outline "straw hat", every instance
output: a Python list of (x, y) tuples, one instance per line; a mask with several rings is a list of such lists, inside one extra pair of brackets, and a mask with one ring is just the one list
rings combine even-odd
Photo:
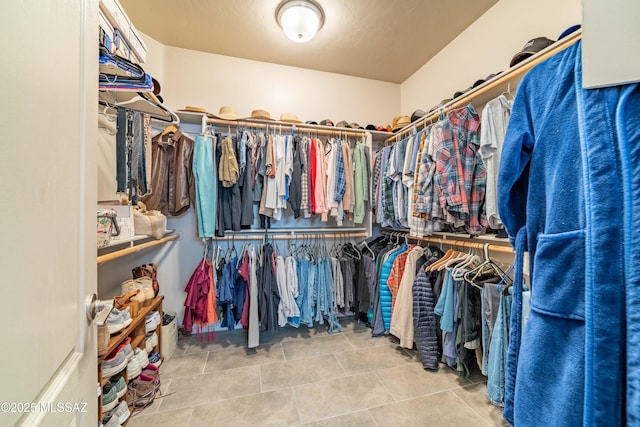
[(256, 119), (269, 120), (274, 120), (273, 117), (272, 119), (269, 112), (265, 110), (258, 109), (252, 111), (251, 114), (250, 118)]
[(206, 110), (205, 108), (192, 106), (187, 106), (183, 109), (179, 111), (182, 111), (198, 113), (209, 114)]
[(213, 114), (215, 117), (226, 120), (236, 120), (238, 119), (238, 115), (234, 107), (230, 106), (224, 106), (222, 107), (221, 107), (218, 114)]
[(297, 115), (289, 113), (285, 113), (287, 114), (282, 114), (280, 117), (280, 121), (284, 122), (293, 123), (303, 123), (303, 122), (299, 120)]
[(393, 120), (392, 128), (394, 132), (410, 124), (411, 122), (410, 117), (408, 116), (395, 116)]

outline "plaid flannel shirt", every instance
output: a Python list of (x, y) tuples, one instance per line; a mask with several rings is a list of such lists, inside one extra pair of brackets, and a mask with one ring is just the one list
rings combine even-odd
[(469, 234), (478, 234), (487, 223), (483, 213), (486, 182), (486, 170), (479, 154), (479, 132), (480, 120), (473, 106), (469, 105), (462, 108), (450, 111), (442, 124), (442, 136), (436, 156), (436, 177), (435, 182), (439, 194), (440, 204), (451, 217), (451, 221), (463, 221)]
[(343, 198), (346, 191), (346, 182), (345, 167), (341, 143), (338, 138), (333, 145), (332, 149), (336, 150), (336, 161), (335, 174), (334, 197), (334, 202), (341, 202)]
[(480, 145), (480, 119), (474, 107), (470, 104), (465, 107), (458, 109), (449, 112), (449, 121), (455, 131), (454, 135), (461, 161), (464, 186), (464, 192), (466, 199), (468, 216), (464, 217), (466, 231), (470, 234), (475, 235), (480, 233), (484, 227), (488, 226), (485, 211), (485, 200), (487, 173), (479, 151)]

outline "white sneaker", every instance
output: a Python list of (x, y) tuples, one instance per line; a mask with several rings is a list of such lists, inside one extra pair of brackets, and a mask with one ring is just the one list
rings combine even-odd
[(158, 344), (158, 337), (156, 332), (151, 332), (153, 333), (149, 333), (146, 335), (145, 348), (147, 352), (147, 353), (151, 353), (153, 350)]
[(123, 400), (116, 406), (110, 414), (118, 420), (120, 424), (124, 424), (128, 419), (130, 417), (130, 413), (126, 400)]
[(141, 373), (143, 368), (141, 365), (139, 358), (135, 355), (135, 350), (134, 352), (134, 357), (128, 362), (127, 367), (127, 376), (129, 380), (130, 380), (136, 377)]
[(142, 369), (146, 368), (149, 363), (148, 357), (148, 353), (143, 349), (139, 348), (135, 348), (137, 349), (134, 349), (134, 356), (138, 361)]
[(161, 321), (159, 314), (157, 311), (153, 311), (146, 316), (145, 323), (146, 332), (148, 332), (155, 331), (159, 325), (160, 325)]
[(107, 318), (107, 324), (110, 334), (114, 334), (120, 331), (126, 327), (131, 324), (132, 320), (129, 313), (129, 307), (127, 307), (121, 311), (115, 308), (112, 309)]

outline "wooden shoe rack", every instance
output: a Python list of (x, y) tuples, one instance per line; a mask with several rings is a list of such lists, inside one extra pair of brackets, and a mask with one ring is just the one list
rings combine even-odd
[[(162, 303), (164, 296), (158, 296), (145, 306), (140, 308), (136, 317), (132, 319), (131, 324), (116, 334), (111, 335), (108, 346), (103, 350), (98, 353), (98, 379), (101, 389), (109, 381), (110, 377), (102, 378), (102, 363), (107, 356), (128, 338), (131, 337), (131, 346), (133, 350), (137, 347), (144, 349), (146, 342), (146, 328), (145, 319), (146, 315), (153, 311), (158, 311), (161, 319), (163, 318)], [(162, 340), (162, 326), (160, 323), (155, 331), (158, 337), (158, 343), (152, 351), (160, 353), (160, 360), (162, 360), (161, 346)], [(112, 376), (111, 378), (123, 376), (127, 385), (130, 379), (127, 376), (126, 366), (122, 371)], [(102, 393), (98, 399), (98, 421), (100, 421), (104, 415), (101, 410), (102, 404)], [(126, 399), (126, 394), (119, 399), (120, 400)], [(130, 411), (133, 411), (133, 407), (129, 406)]]

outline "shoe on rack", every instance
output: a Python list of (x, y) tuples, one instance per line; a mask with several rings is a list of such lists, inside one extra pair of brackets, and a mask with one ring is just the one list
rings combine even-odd
[(114, 349), (110, 355), (111, 356), (115, 355), (116, 353), (123, 352), (128, 361), (133, 357), (133, 350), (131, 346), (131, 339), (132, 338), (128, 337), (115, 349)]
[(117, 378), (118, 379), (112, 378), (108, 381), (115, 387), (117, 396), (118, 399), (122, 398), (126, 393), (127, 391), (127, 387), (126, 382), (123, 376), (121, 376)]
[(122, 310), (127, 307), (131, 308), (130, 309), (130, 314), (133, 319), (137, 316), (139, 308), (139, 299), (134, 299), (140, 292), (140, 290), (136, 289), (122, 295), (114, 297), (114, 302), (113, 306), (118, 309)]
[(127, 365), (127, 358), (123, 351), (121, 351), (109, 356), (103, 360), (102, 365), (102, 374), (103, 378), (107, 378), (112, 376), (122, 371)]
[(107, 318), (107, 324), (110, 334), (114, 334), (119, 332), (130, 324), (131, 324), (132, 320), (129, 313), (129, 309), (128, 307), (121, 311), (115, 308), (112, 309)]
[(136, 284), (137, 288), (144, 294), (145, 300), (145, 306), (150, 305), (152, 301), (155, 297), (155, 293), (153, 289), (153, 283), (151, 278), (147, 277), (141, 277), (133, 280), (137, 283)]
[(142, 290), (141, 286), (136, 279), (130, 279), (125, 281), (121, 285), (121, 294), (127, 294), (136, 291), (137, 293), (133, 296), (130, 300), (138, 302), (138, 309), (146, 305), (147, 296), (145, 294)]
[(150, 405), (154, 401), (156, 394), (156, 390), (155, 381), (151, 378), (145, 375), (143, 378), (137, 378), (131, 381), (128, 388), (133, 390), (133, 406), (137, 409), (142, 409)]
[(154, 384), (157, 393), (160, 389), (160, 385), (159, 372), (155, 371), (146, 371), (146, 373), (142, 372), (138, 378), (139, 379), (143, 381), (152, 381)]
[(154, 296), (157, 296), (159, 292), (159, 284), (157, 280), (157, 268), (155, 264), (151, 263), (150, 264), (146, 264), (132, 269), (132, 274), (134, 278), (147, 277), (152, 278), (152, 287), (154, 291)]
[(145, 349), (137, 348), (134, 351), (134, 357), (136, 357), (137, 358), (142, 369), (146, 368), (149, 363), (148, 356), (148, 354)]
[(120, 425), (124, 424), (128, 419), (130, 417), (130, 413), (129, 408), (125, 400), (119, 402), (119, 404), (109, 413), (118, 420)]
[(118, 404), (117, 391), (114, 385), (108, 382), (103, 388), (101, 410), (104, 414), (112, 409)]
[(143, 371), (141, 375), (144, 375), (152, 378), (156, 381), (156, 385), (158, 389), (160, 386), (160, 375), (159, 368), (153, 364), (149, 363), (145, 369)]
[(150, 332), (155, 331), (160, 324), (161, 323), (159, 314), (156, 310), (146, 315), (145, 322), (145, 324), (146, 332)]
[(140, 362), (139, 358), (134, 355), (127, 365), (127, 378), (130, 380), (138, 376), (142, 371), (142, 366)]
[(120, 427), (121, 423), (119, 422), (118, 417), (116, 417), (111, 414), (105, 414), (101, 421), (101, 427)]
[(145, 348), (147, 352), (147, 353), (151, 353), (153, 350), (158, 344), (158, 337), (156, 331), (146, 334)]
[(157, 366), (160, 366), (161, 361), (159, 352), (153, 352), (151, 353), (150, 353), (148, 358), (150, 363), (151, 363)]

